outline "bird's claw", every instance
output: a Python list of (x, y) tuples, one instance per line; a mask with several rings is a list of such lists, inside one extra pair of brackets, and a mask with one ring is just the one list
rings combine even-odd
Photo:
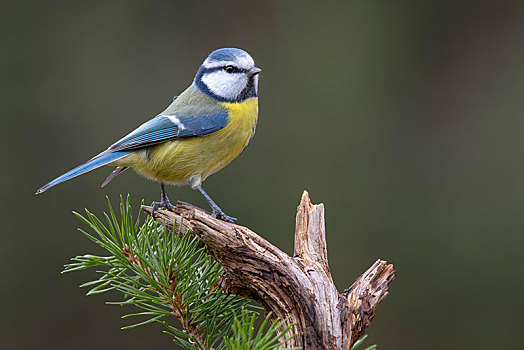
[(224, 212), (220, 211), (213, 211), (212, 216), (213, 217), (221, 220), (224, 221), (235, 224), (237, 222), (237, 218), (232, 217), (225, 214)]
[(160, 208), (164, 208), (168, 210), (174, 211), (174, 210), (176, 207), (170, 203), (169, 199), (166, 198), (166, 199), (160, 202), (154, 202), (152, 208), (152, 212), (151, 216), (155, 219), (155, 212)]

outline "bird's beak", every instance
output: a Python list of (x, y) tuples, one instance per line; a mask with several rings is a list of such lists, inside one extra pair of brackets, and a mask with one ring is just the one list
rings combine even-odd
[(261, 69), (257, 67), (253, 67), (248, 73), (248, 76), (251, 77), (256, 75), (260, 73), (261, 71)]

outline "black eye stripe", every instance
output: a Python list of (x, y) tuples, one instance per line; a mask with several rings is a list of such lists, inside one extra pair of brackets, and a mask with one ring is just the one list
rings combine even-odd
[(247, 71), (247, 70), (236, 67), (232, 65), (228, 65), (222, 68), (228, 73), (246, 73)]
[(208, 73), (222, 70), (227, 72), (226, 68), (231, 67), (233, 68), (233, 71), (230, 73), (246, 73), (249, 71), (246, 69), (242, 69), (234, 66), (228, 65), (227, 66), (223, 66), (210, 68), (206, 68), (202, 69), (202, 73)]

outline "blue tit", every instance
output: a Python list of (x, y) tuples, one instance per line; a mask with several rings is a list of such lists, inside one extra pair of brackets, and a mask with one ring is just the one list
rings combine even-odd
[(211, 207), (213, 216), (228, 222), (236, 222), (236, 219), (225, 214), (202, 188), (202, 182), (209, 176), (222, 169), (241, 153), (254, 135), (258, 116), (258, 75), (261, 71), (247, 52), (236, 48), (223, 48), (212, 51), (200, 67), (191, 85), (177, 97), (173, 101), (163, 112), (146, 122), (99, 154), (84, 163), (53, 180), (36, 191), (37, 195), (61, 183), (105, 165), (117, 167), (104, 182), (102, 188), (114, 178), (128, 168), (132, 168), (138, 173), (161, 184), (161, 200), (153, 204), (153, 215), (158, 208), (174, 209), (164, 190), (164, 184), (181, 185), (188, 185), (202, 194)]

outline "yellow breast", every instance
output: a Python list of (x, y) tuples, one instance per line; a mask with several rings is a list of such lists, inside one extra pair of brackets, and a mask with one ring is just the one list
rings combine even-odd
[(240, 103), (220, 103), (228, 112), (229, 121), (227, 126), (220, 130), (208, 135), (162, 143), (147, 150), (135, 152), (119, 161), (117, 165), (132, 167), (139, 173), (149, 178), (162, 182), (174, 184), (185, 184), (190, 176), (200, 176), (202, 180), (221, 169), (238, 156), (247, 145), (254, 133), (258, 117), (258, 98), (250, 98)]

